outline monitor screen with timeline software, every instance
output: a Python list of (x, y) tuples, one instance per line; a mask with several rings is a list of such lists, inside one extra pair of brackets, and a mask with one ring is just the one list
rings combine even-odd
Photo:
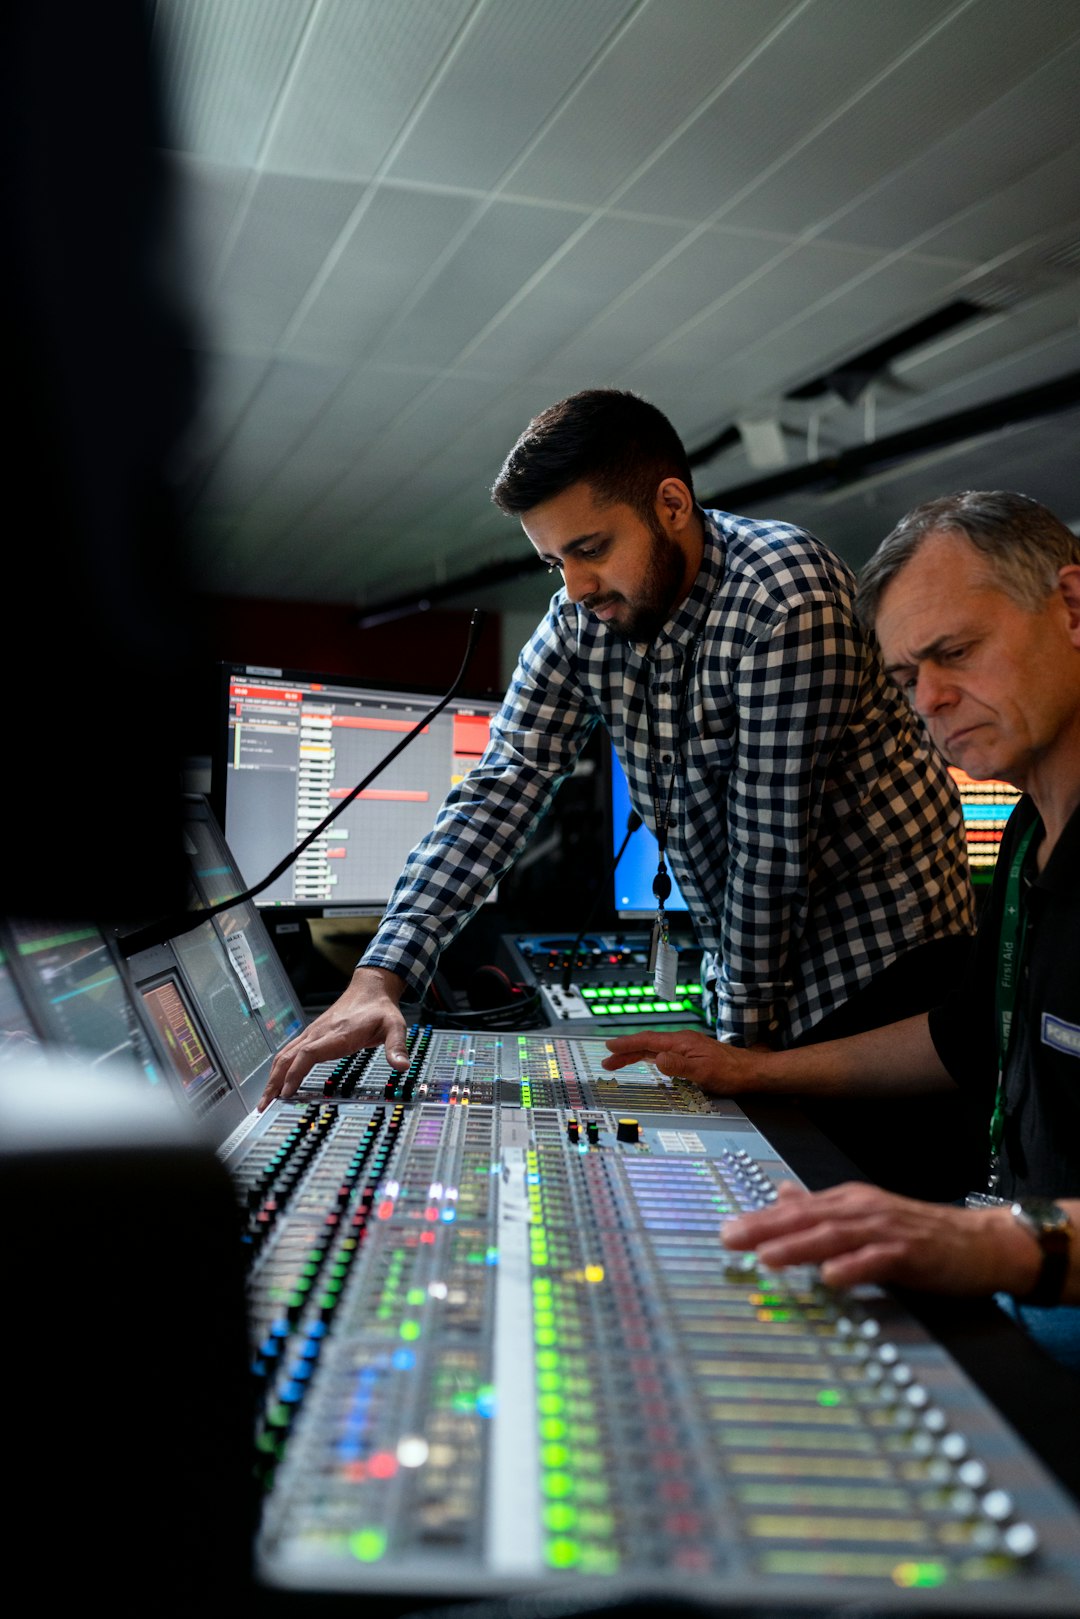
[[(441, 702), (443, 694), (399, 684), (315, 672), (222, 664), (211, 785), (211, 805), (247, 886), (257, 886)], [(382, 913), (409, 853), (431, 829), (446, 793), (481, 757), (502, 696), (456, 696), (439, 715), (426, 724), (371, 783), (254, 902), (261, 907), (290, 907), (315, 915)]]

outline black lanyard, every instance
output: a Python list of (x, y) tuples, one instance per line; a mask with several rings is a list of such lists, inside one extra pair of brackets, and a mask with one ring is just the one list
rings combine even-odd
[(1037, 824), (1033, 822), (1020, 839), (1011, 861), (1006, 882), (1004, 906), (998, 944), (998, 967), (995, 1000), (998, 1058), (997, 1086), (990, 1126), (990, 1190), (998, 1184), (1000, 1150), (1005, 1120), (1005, 1072), (1014, 1030), (1014, 1014), (1026, 940), (1027, 912), (1021, 893), (1023, 864)]
[(675, 738), (670, 774), (664, 791), (660, 780), (659, 769), (660, 761), (655, 739), (651, 704), (647, 688), (645, 707), (648, 740), (648, 755), (650, 790), (654, 812), (655, 832), (659, 856), (657, 873), (653, 883), (653, 892), (657, 900), (659, 913), (663, 913), (664, 903), (671, 893), (671, 879), (666, 866), (665, 855), (671, 823), (671, 809), (675, 785), (682, 758), (685, 712), (692, 678), (694, 658), (701, 639), (700, 630), (685, 651), (680, 689), (674, 709), (676, 719)]

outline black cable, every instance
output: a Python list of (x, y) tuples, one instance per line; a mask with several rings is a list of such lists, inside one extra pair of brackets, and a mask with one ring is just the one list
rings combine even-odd
[(564, 993), (568, 992), (577, 952), (590, 925), (601, 897), (606, 892), (621, 859), (632, 836), (642, 825), (642, 817), (635, 811), (631, 809), (627, 821), (627, 828), (623, 841), (608, 870), (590, 908), (584, 923), (564, 961), (561, 986)]
[(191, 931), (216, 914), (254, 898), (286, 871), (306, 848), (342, 813), (426, 726), (443, 711), (459, 690), (474, 652), (486, 614), (482, 609), (473, 608), (467, 644), (461, 665), (452, 685), (441, 699), (327, 815), (264, 879), (240, 893), (201, 910), (181, 914), (141, 928), (116, 941), (122, 953), (127, 959), (143, 950)]
[(457, 1011), (425, 1002), (421, 1008), (421, 1019), (435, 1028), (447, 1030), (498, 1032), (547, 1027), (541, 990), (537, 988), (528, 994), (497, 1007)]
[(504, 1031), (510, 1029), (526, 1029), (546, 1026), (541, 991), (538, 985), (529, 991), (525, 985), (512, 985), (506, 980), (509, 998), (496, 1004), (458, 1009), (450, 998), (454, 994), (449, 985), (436, 973), (420, 1006), (421, 1019), (433, 1027), (454, 1030)]

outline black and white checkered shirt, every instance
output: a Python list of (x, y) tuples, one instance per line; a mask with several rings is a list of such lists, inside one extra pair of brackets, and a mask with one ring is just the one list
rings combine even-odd
[[(432, 832), (411, 855), (362, 964), (391, 968), (421, 994), (441, 952), (518, 855), (598, 720), (606, 725), (628, 778), (632, 803), (656, 832), (649, 766), (650, 718), (660, 780), (675, 771), (667, 858), (691, 913), (698, 941), (714, 957), (716, 1035), (743, 1043), (789, 1044), (901, 954), (928, 939), (974, 928), (960, 801), (947, 769), (855, 623), (852, 574), (843, 562), (802, 529), (707, 511), (703, 562), (691, 592), (650, 646), (631, 644), (559, 591), (522, 655), (483, 759), (445, 801)], [(675, 708), (688, 658), (689, 682), (681, 726)]]

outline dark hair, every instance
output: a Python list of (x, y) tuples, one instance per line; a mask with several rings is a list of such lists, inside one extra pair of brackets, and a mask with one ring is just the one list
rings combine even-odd
[(873, 629), (884, 590), (932, 533), (954, 530), (963, 534), (981, 555), (989, 581), (1028, 611), (1038, 610), (1054, 590), (1061, 567), (1080, 563), (1080, 539), (1049, 509), (1029, 496), (1007, 491), (963, 491), (920, 504), (899, 521), (860, 572), (856, 604), (863, 626)]
[(694, 495), (692, 477), (686, 451), (670, 422), (658, 409), (633, 393), (610, 389), (589, 389), (565, 398), (536, 416), (522, 433), (506, 459), (490, 493), (493, 501), (507, 515), (521, 515), (578, 483), (586, 483), (600, 504), (625, 503), (643, 515), (651, 512), (659, 484), (667, 477), (680, 478)]

